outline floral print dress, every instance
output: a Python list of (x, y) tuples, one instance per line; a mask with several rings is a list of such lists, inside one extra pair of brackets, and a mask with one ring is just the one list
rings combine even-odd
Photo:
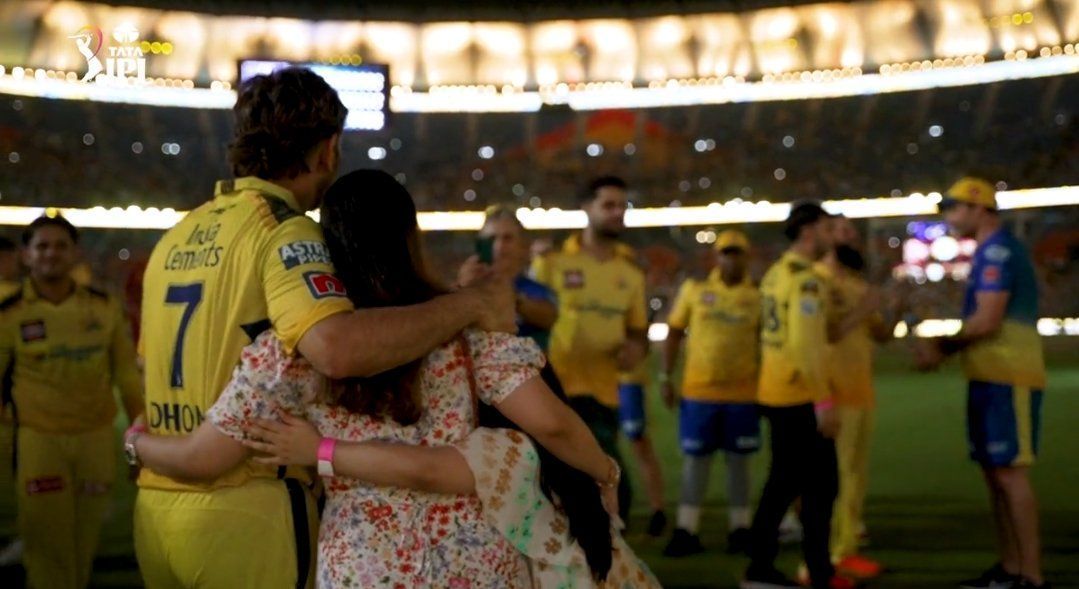
[[(477, 398), (486, 403), (496, 404), (537, 374), (546, 360), (533, 341), (508, 335), (469, 330), (460, 337), (428, 354), (421, 371), (419, 389), (424, 410), (419, 422), (405, 427), (391, 420), (351, 413), (347, 409), (327, 403), (329, 383), (304, 358), (287, 354), (278, 339), (267, 331), (246, 348), (229, 385), (206, 416), (217, 429), (235, 439), (242, 439), (254, 418), (274, 418), (282, 412), (307, 417), (323, 435), (346, 441), (390, 441), (415, 445), (448, 445), (462, 442), (474, 429), (476, 417), (468, 366), (472, 365)], [(327, 501), (318, 536), (317, 586), (323, 589), (352, 588), (377, 589), (447, 588), (452, 589), (523, 588), (533, 586), (525, 556), (484, 517), (479, 497), (442, 495), (366, 484), (355, 479), (339, 477), (326, 480)], [(471, 350), (471, 361), (465, 357), (465, 350)]]

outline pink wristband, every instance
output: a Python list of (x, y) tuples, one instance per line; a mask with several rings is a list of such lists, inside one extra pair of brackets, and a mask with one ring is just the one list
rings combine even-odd
[(834, 400), (831, 398), (829, 398), (818, 402), (815, 405), (815, 409), (818, 411), (823, 411), (832, 409), (834, 406)]
[(317, 469), (320, 476), (325, 477), (334, 477), (333, 458), (337, 439), (327, 437), (321, 439), (317, 452)]

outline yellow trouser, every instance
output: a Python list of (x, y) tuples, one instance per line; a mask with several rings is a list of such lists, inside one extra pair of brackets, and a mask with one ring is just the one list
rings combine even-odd
[[(285, 481), (274, 479), (254, 479), (238, 487), (228, 487), (205, 492), (190, 492), (140, 489), (135, 505), (134, 526), (136, 552), (141, 572), (147, 589), (296, 589), (298, 574), (306, 574), (306, 587), (314, 587), (314, 559), (318, 525), (316, 510), (310, 493), (298, 483), (293, 483), (292, 498)], [(299, 510), (304, 519), (306, 564), (306, 571), (300, 571), (293, 514)]]
[(110, 424), (92, 431), (79, 434), (63, 434), (43, 433), (27, 427), (18, 428), (17, 465), (18, 531), (25, 544), (23, 559), (29, 587), (36, 589), (83, 588), (88, 584), (105, 512), (111, 497), (110, 490), (115, 477), (116, 445), (114, 430)]
[(0, 536), (3, 530), (9, 530), (13, 536), (15, 534), (14, 525), (16, 515), (14, 465), (14, 445), (15, 428), (12, 422), (0, 416), (0, 506), (5, 506), (0, 513)]
[(839, 431), (836, 440), (839, 476), (839, 491), (834, 511), (832, 526), (831, 555), (836, 560), (858, 553), (858, 537), (863, 525), (863, 510), (867, 488), (871, 438), (875, 423), (875, 409), (838, 405)]

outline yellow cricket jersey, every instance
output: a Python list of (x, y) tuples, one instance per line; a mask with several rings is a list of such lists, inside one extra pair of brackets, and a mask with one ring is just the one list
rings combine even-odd
[(698, 401), (736, 403), (751, 403), (756, 401), (758, 381), (760, 303), (760, 293), (748, 280), (736, 286), (728, 286), (721, 280), (718, 270), (714, 270), (705, 281), (689, 279), (682, 284), (668, 318), (668, 324), (672, 329), (688, 330), (686, 341), (686, 358), (683, 373), (682, 396), (687, 399)]
[(26, 280), (22, 286), (0, 303), (0, 372), (10, 374), (10, 386), (19, 425), (44, 433), (78, 434), (99, 429), (112, 423), (117, 411), (113, 388), (118, 387), (122, 395), (134, 405), (141, 404), (142, 380), (137, 365), (128, 325), (117, 298), (84, 286), (76, 286), (74, 292), (63, 302), (55, 304), (40, 297), (30, 281)]
[(6, 299), (20, 290), (22, 283), (17, 280), (0, 280), (0, 301)]
[(575, 238), (567, 241), (563, 250), (535, 259), (532, 269), (533, 278), (557, 292), (559, 304), (559, 316), (552, 330), (549, 355), (550, 360), (568, 396), (591, 396), (609, 407), (618, 407), (617, 389), (619, 381), (616, 354), (625, 341), (628, 330), (647, 330), (643, 272), (622, 253), (602, 262), (581, 250)]
[[(240, 358), (241, 350), (261, 332), (271, 327), (291, 352), (308, 329), (329, 315), (353, 310), (339, 280), (335, 277), (320, 227), (302, 213), (290, 191), (254, 177), (218, 182), (215, 197), (192, 212), (163, 236), (150, 257), (144, 278), (140, 348), (145, 360), (147, 423), (154, 434), (179, 435), (194, 432), (227, 384)], [(212, 483), (192, 485), (171, 480), (144, 468), (138, 483), (144, 488), (195, 490), (239, 485), (253, 476), (273, 476), (274, 469), (247, 462)]]
[(651, 382), (648, 359), (647, 357), (635, 368), (628, 372), (620, 372), (618, 376), (619, 380), (619, 384), (634, 385), (638, 385), (646, 388)]
[(761, 285), (762, 304), (761, 325), (761, 370), (758, 398), (760, 404), (770, 406), (789, 406), (815, 402), (828, 396), (826, 353), (827, 338), (824, 297), (825, 287), (823, 279), (814, 271), (812, 261), (789, 250), (766, 273)]
[[(875, 314), (849, 332), (840, 340), (829, 346), (827, 356), (829, 385), (836, 404), (865, 408), (873, 406), (875, 399), (873, 380), (873, 358), (875, 343), (872, 334), (873, 324), (883, 321), (879, 314)], [(841, 321), (860, 303), (868, 288), (868, 283), (858, 275), (845, 272), (834, 273), (828, 268), (828, 321)]]

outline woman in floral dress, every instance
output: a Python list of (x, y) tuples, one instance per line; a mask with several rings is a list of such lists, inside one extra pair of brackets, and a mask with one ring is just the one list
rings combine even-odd
[[(289, 413), (307, 417), (328, 437), (351, 441), (379, 441), (422, 446), (443, 446), (462, 442), (477, 427), (476, 399), (495, 406), (556, 456), (598, 481), (611, 482), (619, 475), (582, 421), (548, 389), (537, 375), (545, 360), (531, 340), (470, 330), (415, 362), (372, 377), (330, 383), (301, 358), (287, 355), (274, 335), (265, 333), (246, 349), (232, 381), (197, 432), (185, 438), (133, 435), (131, 440), (144, 464), (172, 477), (213, 476), (246, 458), (234, 450), (250, 429), (252, 419), (278, 417)], [(482, 500), (466, 492), (453, 496), (369, 484), (336, 476), (327, 480), (327, 504), (319, 534), (317, 581), (321, 588), (352, 587), (530, 587), (531, 573), (522, 552), (484, 518)], [(359, 307), (406, 305), (428, 300), (441, 292), (425, 275), (413, 202), (406, 191), (383, 172), (361, 171), (345, 175), (326, 195), (321, 215), (328, 246), (351, 299)], [(361, 196), (368, 190), (378, 196)]]

